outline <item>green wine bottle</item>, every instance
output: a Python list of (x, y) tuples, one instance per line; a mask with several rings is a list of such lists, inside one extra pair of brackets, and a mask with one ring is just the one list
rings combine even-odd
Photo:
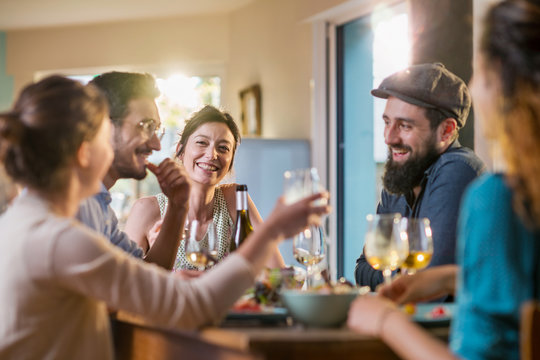
[(243, 242), (246, 238), (253, 230), (250, 220), (248, 208), (248, 200), (247, 185), (241, 184), (243, 185), (237, 185), (236, 190), (236, 204), (237, 212), (236, 223), (230, 240), (229, 249), (229, 253), (235, 251)]

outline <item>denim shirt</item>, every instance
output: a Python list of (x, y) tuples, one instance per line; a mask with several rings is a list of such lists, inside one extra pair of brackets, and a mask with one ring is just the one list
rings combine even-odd
[[(455, 263), (456, 237), (456, 230), (460, 204), (463, 193), (470, 182), (485, 171), (485, 166), (472, 150), (461, 146), (457, 140), (425, 171), (421, 184), (421, 190), (416, 200), (410, 201), (415, 196), (411, 193), (404, 195), (393, 195), (383, 189), (377, 209), (377, 214), (398, 213), (405, 217), (425, 217), (430, 220), (433, 236), (434, 253), (429, 266), (435, 266)], [(373, 269), (366, 259), (362, 253), (356, 264), (355, 275), (357, 285), (369, 285), (374, 290), (377, 285), (383, 282), (382, 272)]]
[(110, 193), (102, 183), (99, 193), (81, 202), (78, 213), (76, 217), (83, 223), (106, 237), (113, 244), (119, 247), (126, 252), (135, 257), (142, 258), (144, 254), (143, 250), (122, 231), (118, 227), (118, 220), (113, 210), (110, 205), (112, 199)]

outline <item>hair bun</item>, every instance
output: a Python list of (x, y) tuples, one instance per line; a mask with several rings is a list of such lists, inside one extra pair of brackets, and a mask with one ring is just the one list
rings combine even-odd
[(0, 114), (0, 153), (2, 160), (6, 150), (11, 147), (19, 144), (25, 130), (25, 126), (21, 120), (19, 112), (10, 111), (5, 113)]

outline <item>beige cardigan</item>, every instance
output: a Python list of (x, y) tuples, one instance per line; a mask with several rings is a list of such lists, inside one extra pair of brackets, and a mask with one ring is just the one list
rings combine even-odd
[(46, 204), (36, 196), (25, 194), (19, 197), (0, 220), (0, 359), (113, 359), (113, 353), (107, 308), (120, 309), (143, 316), (158, 325), (191, 329), (219, 320), (239, 296), (253, 283), (255, 275), (250, 265), (241, 255), (233, 254), (205, 275), (190, 281), (181, 280), (177, 276), (158, 267), (130, 257), (110, 244), (108, 240), (72, 219), (58, 217), (50, 213)]

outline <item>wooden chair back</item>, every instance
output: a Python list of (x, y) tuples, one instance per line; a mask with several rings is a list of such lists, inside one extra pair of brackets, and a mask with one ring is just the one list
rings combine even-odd
[(520, 337), (520, 344), (521, 360), (540, 360), (540, 302), (536, 301), (530, 301), (522, 305), (521, 312)]
[(179, 331), (168, 330), (141, 325), (137, 325), (119, 320), (113, 320), (113, 334), (116, 360), (167, 360), (178, 359), (201, 360), (213, 359), (218, 360), (262, 360), (261, 357), (235, 349), (210, 343), (204, 340), (195, 333)]

